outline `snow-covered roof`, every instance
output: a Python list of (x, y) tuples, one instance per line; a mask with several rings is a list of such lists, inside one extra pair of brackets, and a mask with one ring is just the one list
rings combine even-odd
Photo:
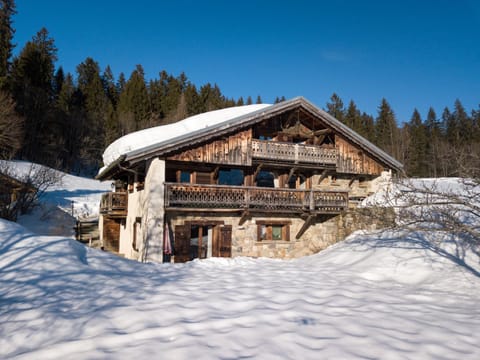
[(152, 145), (160, 145), (166, 142), (174, 142), (176, 138), (203, 129), (226, 122), (230, 120), (259, 110), (271, 106), (271, 104), (253, 104), (222, 109), (208, 112), (189, 117), (178, 122), (146, 129), (128, 134), (116, 140), (107, 147), (103, 155), (103, 162), (106, 167), (123, 155), (145, 148)]

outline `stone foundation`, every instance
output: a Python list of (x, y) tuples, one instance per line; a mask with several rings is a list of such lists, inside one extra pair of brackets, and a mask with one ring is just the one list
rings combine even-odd
[[(305, 221), (300, 218), (276, 217), (253, 217), (239, 226), (239, 216), (222, 216), (209, 213), (204, 213), (193, 216), (183, 216), (179, 214), (169, 217), (171, 226), (182, 225), (186, 222), (193, 222), (197, 221), (206, 222), (210, 221), (215, 222), (222, 221), (224, 225), (232, 225), (232, 257), (241, 256), (279, 258), (296, 258), (316, 253), (335, 243), (343, 240), (355, 230), (373, 230), (387, 226), (393, 220), (393, 212), (387, 209), (365, 208), (353, 208), (342, 214), (334, 216), (318, 216), (314, 223), (307, 229), (299, 239), (295, 238)], [(273, 220), (277, 222), (289, 222), (290, 234), (290, 241), (273, 240), (267, 241), (257, 241), (257, 222)]]

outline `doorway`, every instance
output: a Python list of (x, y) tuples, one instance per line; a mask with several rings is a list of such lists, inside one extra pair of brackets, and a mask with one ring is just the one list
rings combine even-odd
[(174, 243), (174, 262), (184, 262), (196, 259), (203, 259), (211, 257), (231, 257), (232, 225), (223, 225), (223, 223), (202, 221), (203, 222), (191, 222), (175, 226)]
[(190, 260), (197, 259), (195, 258), (204, 259), (212, 256), (212, 242), (213, 226), (209, 225), (198, 225), (192, 224), (190, 228)]

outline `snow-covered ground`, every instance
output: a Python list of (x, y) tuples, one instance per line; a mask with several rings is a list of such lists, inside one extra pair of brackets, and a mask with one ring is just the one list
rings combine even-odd
[[(295, 260), (283, 260), (240, 258), (215, 258), (183, 264), (142, 264), (86, 247), (65, 236), (43, 236), (30, 232), (20, 225), (0, 220), (0, 358), (33, 359), (248, 359), (480, 359), (480, 269), (478, 256), (469, 251), (463, 254), (454, 238), (449, 239), (446, 234), (430, 233), (401, 234), (385, 233), (370, 234), (354, 233), (349, 239), (315, 255)], [(96, 195), (95, 184), (79, 178), (69, 184), (66, 180), (57, 194)], [(440, 248), (434, 246), (445, 235), (445, 245)], [(105, 184), (99, 184), (98, 190), (104, 189)], [(81, 204), (81, 195), (75, 201)]]

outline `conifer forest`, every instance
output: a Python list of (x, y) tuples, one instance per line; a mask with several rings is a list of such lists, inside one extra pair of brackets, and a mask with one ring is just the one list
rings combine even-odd
[[(94, 58), (87, 57), (77, 65), (75, 73), (64, 72), (58, 61), (55, 41), (46, 28), (41, 28), (25, 45), (14, 45), (12, 41), (14, 33), (12, 17), (16, 12), (15, 0), (0, 0), (0, 156), (4, 159), (22, 159), (43, 164), (72, 173), (93, 176), (102, 165), (102, 154), (107, 145), (129, 132), (178, 121), (192, 115), (221, 108), (262, 102), (261, 95), (236, 99), (223, 95), (217, 83), (193, 84), (185, 73), (173, 74), (160, 68), (157, 78), (146, 79), (142, 66), (138, 65), (128, 74), (119, 73), (116, 77), (108, 65), (102, 68)], [(326, 111), (403, 163), (407, 175), (413, 177), (430, 177), (461, 176), (473, 167), (479, 168), (480, 140), (480, 109), (465, 109), (460, 99), (442, 109), (430, 109), (424, 119), (414, 107), (409, 121), (400, 123), (386, 99), (380, 99), (377, 114), (368, 114), (359, 109), (353, 99), (345, 103), (335, 92), (323, 107)], [(15, 57), (12, 53), (14, 46), (22, 46)], [(279, 95), (273, 102), (284, 101), (284, 97)]]

